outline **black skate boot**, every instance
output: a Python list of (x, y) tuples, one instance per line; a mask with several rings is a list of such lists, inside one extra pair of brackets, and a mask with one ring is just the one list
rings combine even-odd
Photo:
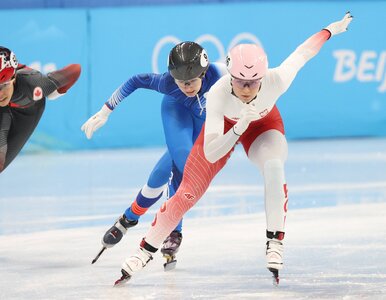
[(166, 259), (166, 263), (164, 265), (164, 270), (167, 271), (171, 270), (175, 268), (177, 262), (175, 258), (181, 244), (182, 240), (182, 235), (181, 233), (177, 231), (173, 231), (165, 240), (161, 249), (161, 252)]
[(124, 234), (126, 234), (128, 228), (133, 227), (138, 224), (138, 220), (128, 220), (125, 215), (122, 215), (115, 223), (105, 234), (103, 237), (102, 242), (103, 246), (107, 248), (110, 248), (119, 243), (122, 238)]
[(117, 244), (122, 238), (125, 233), (126, 233), (128, 228), (135, 226), (138, 222), (138, 220), (129, 220), (124, 216), (126, 215), (123, 215), (119, 217), (119, 218), (115, 223), (105, 234), (102, 239), (102, 243), (103, 247), (92, 261), (92, 265), (93, 264), (97, 261), (104, 251), (108, 248), (110, 248)]

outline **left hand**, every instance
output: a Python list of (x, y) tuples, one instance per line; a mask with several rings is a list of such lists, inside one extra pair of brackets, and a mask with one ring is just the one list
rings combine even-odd
[(91, 117), (82, 125), (81, 130), (85, 132), (85, 134), (88, 139), (91, 139), (94, 132), (104, 125), (107, 121), (112, 111), (104, 104), (101, 110)]
[(234, 126), (233, 130), (235, 134), (241, 136), (246, 130), (251, 122), (256, 120), (261, 119), (261, 117), (257, 111), (257, 110), (254, 104), (249, 104), (245, 107), (244, 107), (240, 113), (240, 118), (238, 121)]
[(343, 18), (342, 20), (335, 22), (332, 23), (326, 27), (324, 29), (328, 30), (331, 34), (331, 38), (333, 36), (344, 32), (347, 31), (349, 25), (353, 18), (353, 17), (350, 12), (347, 12)]

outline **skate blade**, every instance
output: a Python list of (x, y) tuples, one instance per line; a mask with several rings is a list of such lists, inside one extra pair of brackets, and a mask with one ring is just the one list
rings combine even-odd
[(175, 256), (165, 255), (164, 256), (166, 259), (166, 263), (164, 263), (164, 271), (170, 271), (176, 268), (177, 260), (176, 261)]
[(114, 286), (115, 287), (120, 287), (124, 285), (131, 279), (131, 276), (126, 272), (122, 270), (122, 274), (121, 278), (115, 281)]
[(94, 259), (93, 259), (91, 264), (94, 264), (99, 258), (103, 252), (107, 249), (106, 247), (102, 247), (102, 248)]
[(273, 279), (273, 284), (274, 286), (278, 286), (279, 284), (280, 279), (279, 278), (279, 273), (278, 269), (270, 268), (267, 269), (271, 272), (272, 272), (273, 276), (272, 275)]
[(177, 261), (176, 260), (172, 260), (172, 261), (164, 263), (164, 270), (165, 272), (170, 271), (176, 268)]

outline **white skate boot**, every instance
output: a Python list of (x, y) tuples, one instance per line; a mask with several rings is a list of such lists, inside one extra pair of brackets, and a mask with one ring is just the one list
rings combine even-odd
[(149, 261), (153, 259), (151, 252), (148, 251), (141, 247), (137, 250), (136, 254), (133, 255), (126, 259), (122, 265), (122, 271), (121, 269), (122, 277), (115, 282), (115, 286), (124, 284), (125, 282), (129, 281), (134, 273), (139, 271), (143, 269), (147, 264)]
[(269, 239), (266, 244), (267, 246), (266, 252), (267, 264), (267, 268), (270, 269), (275, 269), (279, 270), (283, 268), (283, 246), (282, 242), (276, 239)]
[(267, 231), (266, 253), (267, 265), (268, 270), (273, 273), (274, 284), (279, 285), (279, 272), (283, 267), (283, 245), (282, 241), (284, 237), (284, 232), (276, 232), (275, 234)]

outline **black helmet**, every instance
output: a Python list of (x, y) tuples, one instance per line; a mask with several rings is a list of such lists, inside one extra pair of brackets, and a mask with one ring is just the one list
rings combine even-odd
[(209, 67), (209, 62), (207, 54), (205, 50), (198, 44), (194, 42), (182, 42), (174, 47), (170, 52), (168, 62), (168, 69), (171, 75), (174, 79), (181, 80), (190, 80), (202, 76)]

